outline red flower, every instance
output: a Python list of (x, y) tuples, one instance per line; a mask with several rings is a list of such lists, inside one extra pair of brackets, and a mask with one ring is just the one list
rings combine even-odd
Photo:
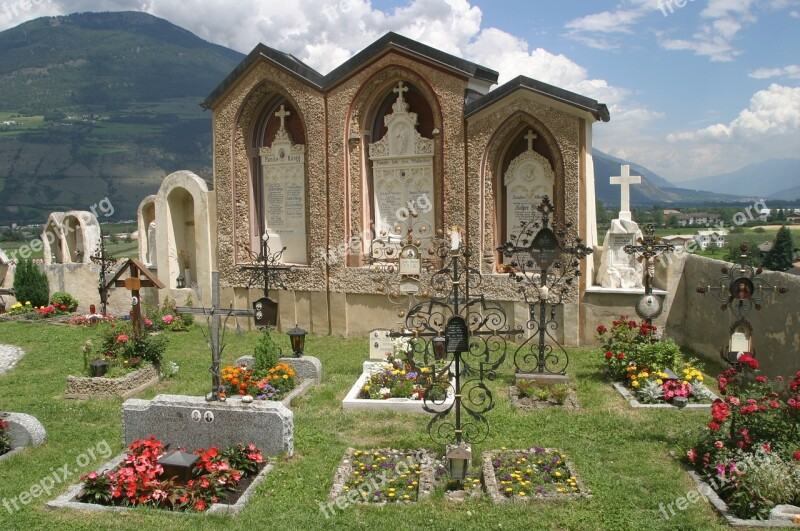
[(599, 325), (597, 328), (597, 333), (599, 334), (603, 334), (607, 332), (607, 328), (603, 325)]
[(744, 354), (738, 358), (737, 362), (741, 364), (746, 365), (753, 369), (758, 369), (759, 365), (758, 361), (755, 358), (748, 354)]
[(757, 376), (755, 379), (755, 381), (759, 383), (763, 383), (767, 381), (767, 378), (763, 376)]
[(202, 511), (206, 509), (206, 505), (204, 500), (200, 500), (195, 504), (194, 508), (195, 510)]
[(713, 431), (718, 431), (720, 428), (720, 424), (714, 421), (712, 421), (708, 423), (708, 425), (709, 429)]
[(613, 357), (613, 352), (609, 351), (608, 350), (605, 354), (605, 359), (608, 360), (612, 359)]
[(629, 321), (627, 324), (630, 329), (633, 329), (637, 327), (637, 325), (635, 321)]
[(624, 360), (625, 356), (624, 353), (620, 352), (617, 355), (617, 359), (620, 360)]
[(793, 453), (793, 459), (799, 461), (800, 461), (800, 450), (798, 450)]
[(126, 342), (130, 339), (129, 338), (128, 336), (124, 334), (120, 334), (117, 338), (117, 342), (120, 343)]

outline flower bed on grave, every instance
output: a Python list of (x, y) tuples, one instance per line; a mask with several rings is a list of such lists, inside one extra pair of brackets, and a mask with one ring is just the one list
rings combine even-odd
[(504, 447), (497, 451), (484, 452), (482, 471), (487, 492), (490, 498), (497, 503), (512, 501), (524, 501), (532, 499), (543, 500), (571, 500), (590, 497), (590, 493), (583, 484), (574, 467), (564, 452), (557, 449), (536, 447), (526, 450), (509, 450)]
[(0, 456), (1, 456), (11, 451), (10, 425), (6, 422), (0, 416)]
[(88, 340), (83, 347), (84, 366), (87, 376), (68, 376), (68, 386), (65, 398), (85, 398), (91, 396), (118, 396), (128, 398), (156, 384), (160, 376), (160, 365), (167, 341), (163, 336), (153, 335), (150, 328), (135, 331), (130, 321), (110, 323), (101, 327), (95, 342)]
[(512, 406), (523, 411), (559, 407), (570, 410), (579, 410), (579, 405), (576, 392), (568, 383), (557, 383), (539, 382), (529, 379), (518, 379), (514, 385), (509, 387), (509, 396)]
[(696, 472), (700, 479), (706, 482), (724, 502), (731, 513), (742, 519), (768, 519), (773, 506), (785, 504), (800, 505), (800, 370), (788, 385), (779, 377), (771, 381), (766, 377), (757, 374), (758, 361), (746, 354), (738, 359), (739, 363), (717, 377), (724, 399), (715, 400), (711, 407), (712, 420), (690, 442), (684, 457), (685, 463)]
[(453, 386), (448, 374), (426, 367), (417, 367), (390, 356), (386, 362), (363, 362), (363, 372), (343, 400), (343, 409), (388, 410), (409, 413), (426, 413), (424, 406), (434, 410), (446, 409), (452, 405), (454, 398), (452, 391)]
[(137, 440), (130, 445), (126, 454), (114, 460), (101, 469), (82, 476), (80, 483), (48, 505), (52, 507), (66, 507), (85, 510), (101, 510), (146, 507), (172, 511), (193, 511), (204, 512), (236, 511), (242, 507), (237, 501), (246, 497), (272, 468), (259, 449), (252, 445), (236, 445), (222, 451), (215, 447), (194, 451), (200, 457), (191, 468), (191, 478), (184, 485), (175, 477), (166, 477), (163, 466), (157, 461), (167, 453), (165, 444), (151, 437), (143, 440)]
[(635, 406), (643, 404), (652, 407), (674, 405), (681, 407), (687, 404), (696, 406), (702, 404), (707, 408), (717, 396), (705, 385), (701, 366), (697, 360), (684, 357), (678, 345), (671, 339), (658, 339), (657, 327), (644, 322), (638, 323), (624, 315), (613, 321), (610, 329), (602, 325), (598, 326), (597, 333), (605, 365), (604, 370), (606, 375), (615, 382), (615, 388)]
[(340, 505), (342, 498), (348, 503), (380, 504), (393, 503), (411, 503), (430, 496), (435, 485), (436, 471), (432, 454), (426, 450), (409, 450), (381, 449), (359, 450), (348, 448), (335, 474), (332, 488), (328, 496), (329, 506)]

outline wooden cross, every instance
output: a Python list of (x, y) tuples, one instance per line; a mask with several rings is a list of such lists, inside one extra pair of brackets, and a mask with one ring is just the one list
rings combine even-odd
[(403, 86), (403, 82), (399, 80), (397, 87), (393, 89), (393, 93), (394, 92), (398, 94), (398, 99), (399, 103), (404, 101), (403, 93), (408, 91), (410, 89), (407, 87)]
[(531, 151), (533, 148), (533, 141), (538, 138), (538, 134), (537, 136), (533, 131), (534, 130), (529, 130), (525, 136), (524, 137), (528, 142), (528, 151)]
[(283, 104), (282, 104), (279, 111), (275, 113), (275, 117), (279, 117), (281, 123), (279, 128), (284, 129), (285, 127), (285, 118), (292, 114), (291, 113), (290, 111), (286, 111)]
[(232, 316), (244, 316), (251, 317), (255, 315), (253, 310), (240, 310), (231, 308), (225, 309), (220, 307), (219, 294), (219, 280), (217, 271), (212, 271), (211, 277), (212, 297), (212, 304), (211, 308), (199, 307), (176, 306), (175, 311), (180, 314), (204, 315), (208, 321), (210, 332), (210, 345), (212, 356), (212, 364), (209, 370), (211, 374), (212, 386), (211, 393), (205, 397), (209, 401), (219, 400), (222, 387), (221, 372), (220, 368), (222, 351), (224, 347), (220, 341), (221, 316), (225, 315), (226, 319)]
[(641, 184), (641, 176), (630, 176), (630, 165), (621, 165), (621, 176), (612, 176), (610, 179), (610, 184), (617, 184), (621, 185), (621, 205), (618, 219), (631, 220), (630, 203), (630, 184)]
[[(158, 289), (164, 289), (165, 285), (154, 275), (152, 274), (146, 266), (137, 260), (133, 259), (128, 259), (120, 268), (104, 288), (107, 290), (112, 284), (116, 287), (124, 287), (131, 292), (131, 303), (132, 307), (131, 316), (134, 333), (138, 333), (142, 328), (142, 324), (141, 303), (139, 290), (143, 287), (154, 287)], [(125, 273), (126, 269), (130, 272), (130, 277), (126, 279), (119, 278)]]

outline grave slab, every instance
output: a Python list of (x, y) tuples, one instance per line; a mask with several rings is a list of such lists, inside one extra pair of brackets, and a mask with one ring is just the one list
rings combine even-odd
[(42, 424), (34, 416), (23, 413), (6, 413), (1, 419), (9, 424), (10, 443), (11, 449), (8, 453), (0, 456), (0, 461), (9, 457), (21, 451), (25, 446), (37, 446), (44, 442), (46, 435), (46, 431)]
[[(279, 361), (288, 364), (295, 372), (298, 379), (302, 381), (311, 380), (315, 383), (321, 383), (323, 372), (322, 364), (318, 358), (305, 355), (299, 358), (295, 357), (285, 357), (279, 358)], [(237, 359), (233, 365), (240, 366), (244, 365), (250, 368), (254, 367), (254, 356), (246, 355)]]
[(122, 410), (123, 442), (126, 447), (136, 440), (153, 436), (175, 447), (190, 448), (206, 448), (213, 446), (224, 448), (237, 444), (247, 444), (252, 443), (261, 448), (265, 455), (293, 454), (294, 436), (293, 414), (282, 402), (264, 401), (254, 401), (246, 404), (239, 400), (215, 401), (208, 402), (202, 397), (161, 394), (151, 400), (131, 399), (124, 402)]

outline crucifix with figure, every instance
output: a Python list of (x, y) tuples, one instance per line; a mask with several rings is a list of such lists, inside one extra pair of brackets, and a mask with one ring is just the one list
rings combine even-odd
[(674, 251), (674, 246), (669, 243), (664, 243), (660, 237), (655, 236), (655, 226), (650, 223), (645, 226), (643, 237), (639, 239), (637, 245), (625, 245), (624, 252), (631, 255), (638, 255), (637, 260), (643, 263), (644, 284), (645, 292), (636, 305), (637, 314), (649, 324), (652, 324), (652, 320), (661, 313), (662, 301), (652, 294), (652, 287), (655, 264), (653, 259), (660, 255)]
[(631, 221), (632, 217), (630, 209), (630, 184), (641, 184), (641, 176), (634, 176), (630, 175), (630, 165), (622, 165), (621, 170), (621, 176), (610, 176), (610, 184), (614, 185), (615, 184), (621, 185), (621, 204), (619, 214), (619, 219)]

